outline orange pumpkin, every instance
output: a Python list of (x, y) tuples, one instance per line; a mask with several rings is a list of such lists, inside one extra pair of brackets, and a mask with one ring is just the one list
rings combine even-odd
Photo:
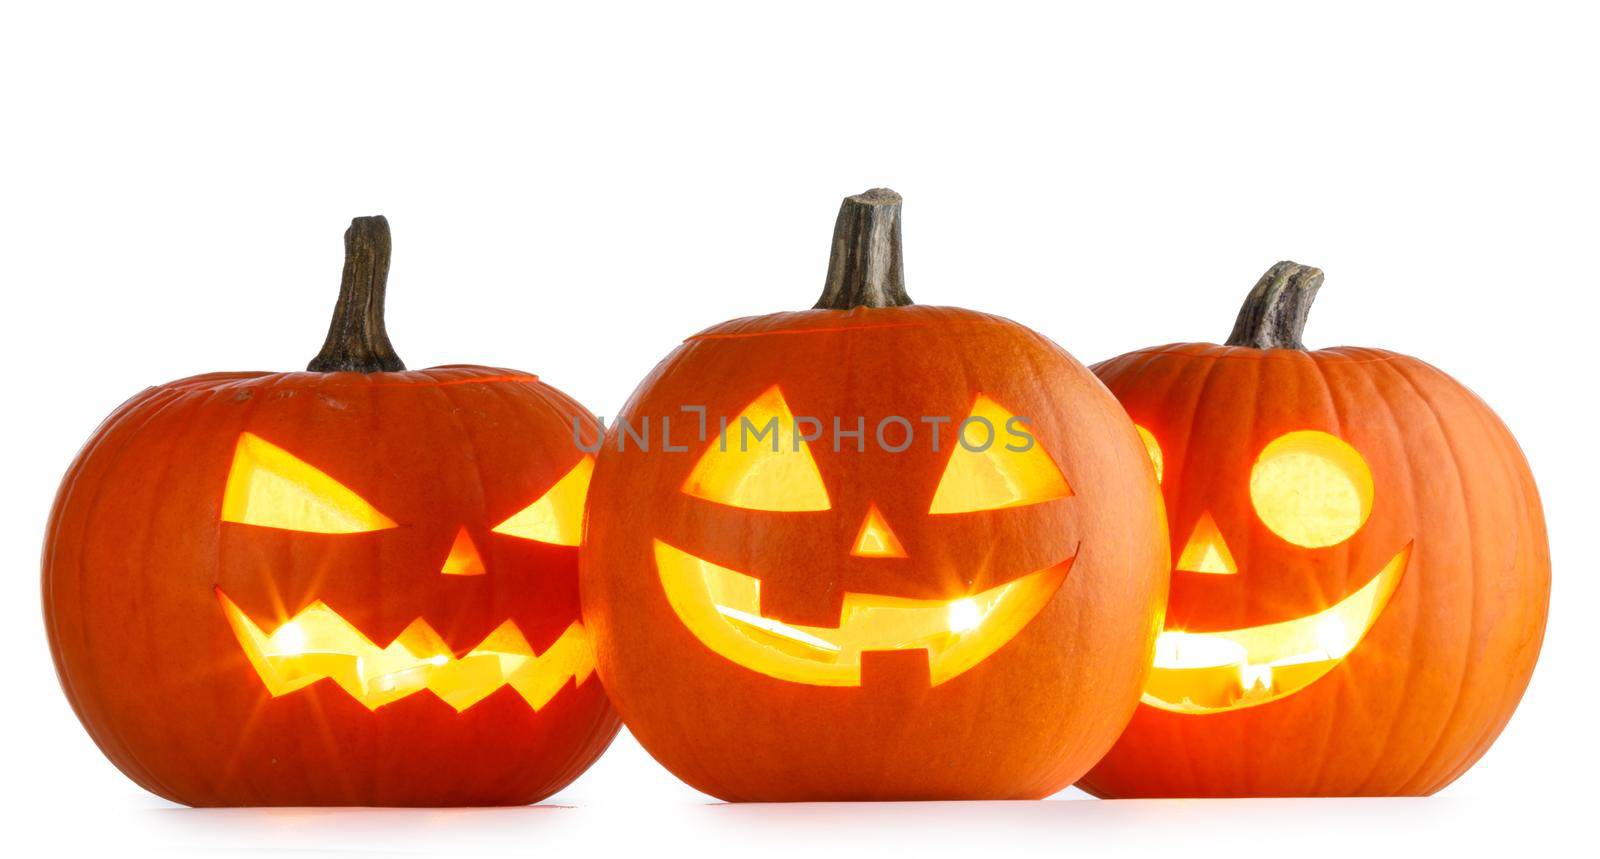
[(1043, 337), (1013, 322), (964, 309), (912, 306), (902, 285), (898, 196), (881, 189), (847, 199), (841, 209), (826, 292), (816, 309), (729, 321), (686, 340), (636, 390), (598, 456), (581, 575), (585, 622), (595, 637), (600, 673), (629, 729), (652, 755), (691, 786), (728, 800), (1039, 798), (1074, 781), (1109, 747), (1136, 704), (1165, 594), (1165, 534), (1156, 488), (1136, 432), (1114, 400), (1083, 366)]
[(346, 233), (347, 261), (339, 305), (323, 352), (305, 373), (215, 373), (147, 389), (114, 412), (87, 443), (63, 481), (50, 522), (43, 562), (44, 607), (50, 642), (63, 688), (92, 739), (125, 774), (155, 794), (190, 805), (424, 805), (523, 804), (550, 794), (580, 774), (606, 747), (618, 724), (593, 673), (592, 646), (579, 617), (576, 575), (584, 489), (593, 463), (572, 445), (574, 427), (599, 430), (582, 406), (526, 373), (471, 365), (406, 372), (383, 332), (382, 310), (390, 240), (383, 218), (362, 218)]
[(1533, 670), (1546, 622), (1551, 570), (1541, 505), (1529, 469), (1514, 439), (1488, 406), (1450, 376), (1412, 357), (1365, 347), (1306, 351), (1300, 334), (1323, 274), (1315, 269), (1280, 262), (1251, 291), (1227, 345), (1177, 344), (1124, 354), (1094, 368), (1138, 424), (1161, 480), (1171, 530), (1173, 571), (1168, 613), (1142, 703), (1123, 737), (1081, 785), (1099, 796), (1421, 795), (1438, 791), (1481, 757), (1509, 719)]

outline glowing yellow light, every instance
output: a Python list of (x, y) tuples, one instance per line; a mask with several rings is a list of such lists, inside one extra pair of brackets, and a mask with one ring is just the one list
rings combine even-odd
[(1147, 454), (1151, 462), (1158, 483), (1163, 481), (1164, 459), (1160, 444), (1152, 432), (1143, 426), (1136, 423), (1135, 427), (1144, 445)]
[(951, 632), (967, 632), (975, 629), (981, 624), (983, 617), (981, 609), (972, 599), (959, 599), (950, 603), (948, 613), (948, 626)]
[(907, 556), (903, 546), (875, 505), (869, 505), (868, 512), (859, 531), (851, 552), (852, 556), (865, 557), (882, 557), (903, 558)]
[(1166, 666), (1199, 667), (1212, 667), (1238, 664), (1248, 660), (1248, 652), (1243, 645), (1226, 638), (1200, 634), (1191, 634), (1171, 629), (1158, 636), (1154, 664)]
[(1060, 470), (1036, 439), (1025, 451), (1012, 450), (1008, 446), (1020, 446), (1021, 442), (1008, 431), (1008, 423), (1014, 416), (990, 398), (979, 394), (968, 419), (980, 418), (988, 422), (988, 429), (981, 422), (963, 423), (963, 437), (967, 444), (956, 443), (937, 487), (929, 510), (930, 514), (954, 514), (1029, 505), (1071, 496), (1072, 492)]
[(727, 425), (725, 438), (714, 440), (695, 465), (681, 490), (688, 495), (743, 509), (788, 512), (829, 510), (830, 504), (823, 480), (806, 442), (797, 435), (794, 417), (776, 384), (764, 392)]
[(1371, 473), (1364, 459), (1352, 446), (1332, 435), (1317, 431), (1294, 431), (1278, 437), (1263, 448), (1250, 474), (1250, 497), (1259, 518), (1270, 530), (1290, 543), (1311, 549), (1336, 545), (1359, 531), (1370, 513), (1374, 491)]
[(1247, 663), (1239, 667), (1239, 674), (1240, 686), (1247, 694), (1257, 692), (1270, 692), (1273, 687), (1273, 668), (1271, 664), (1257, 665)]
[(732, 620), (775, 636), (824, 651), (839, 653), (843, 648), (826, 640), (805, 632), (799, 628), (755, 614), (727, 606), (717, 605), (715, 610)]
[(396, 527), (395, 523), (354, 492), (288, 452), (247, 431), (239, 436), (227, 480), (221, 514), (221, 521), (306, 532), (337, 534), (359, 533)]
[(1382, 612), (1404, 573), (1412, 547), (1405, 547), (1363, 587), (1322, 612), (1281, 623), (1209, 633), (1168, 630), (1158, 636), (1153, 666), (1142, 700), (1160, 709), (1189, 714), (1206, 714), (1259, 705), (1299, 691), (1327, 674), (1356, 646)]
[(299, 655), (304, 652), (306, 645), (306, 636), (298, 623), (291, 621), (283, 624), (270, 636), (270, 641), (275, 651), (284, 655)]
[(581, 542), (585, 500), (594, 469), (594, 458), (586, 455), (536, 501), (493, 528), (493, 532), (529, 540), (564, 546), (579, 546)]
[(778, 679), (821, 686), (860, 686), (862, 653), (868, 651), (927, 649), (931, 684), (936, 686), (970, 669), (1014, 637), (1052, 597), (1069, 571), (1072, 559), (971, 596), (950, 600), (919, 600), (871, 594), (845, 593), (837, 627), (793, 626), (760, 614), (760, 580), (714, 564), (656, 539), (655, 556), (663, 588), (678, 618), (701, 642), (736, 664)]
[(1211, 574), (1236, 574), (1237, 567), (1229, 549), (1210, 513), (1206, 512), (1200, 517), (1175, 566), (1180, 571)]
[(451, 549), (441, 569), (441, 574), (471, 576), (486, 574), (486, 570), (481, 557), (464, 525), (458, 532)]
[(582, 684), (594, 670), (593, 647), (581, 622), (573, 621), (543, 654), (535, 654), (513, 621), (506, 621), (469, 652), (458, 658), (426, 622), (418, 618), (387, 646), (380, 648), (325, 604), (316, 601), (269, 634), (265, 633), (218, 589), (217, 597), (243, 652), (273, 697), (288, 694), (323, 679), (331, 679), (370, 710), (426, 689), (460, 712), (507, 684), (514, 688), (535, 711), (547, 704), (569, 681)]
[(1351, 637), (1343, 618), (1336, 614), (1327, 614), (1319, 621), (1316, 631), (1316, 639), (1319, 646), (1323, 651), (1334, 657), (1344, 657), (1354, 646), (1355, 642)]

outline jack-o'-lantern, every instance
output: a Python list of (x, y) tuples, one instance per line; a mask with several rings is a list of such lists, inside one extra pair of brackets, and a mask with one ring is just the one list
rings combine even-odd
[(530, 374), (465, 364), (408, 372), (389, 346), (382, 319), (390, 240), (383, 218), (361, 218), (347, 232), (344, 282), (327, 343), (305, 373), (213, 373), (150, 388), (112, 413), (86, 445), (63, 480), (45, 540), (43, 578), (46, 624), (62, 686), (88, 732), (112, 762), (143, 788), (188, 805), (414, 805), (523, 804), (547, 796), (580, 774), (604, 749), (619, 725), (594, 674), (592, 646), (579, 614), (576, 574), (584, 496), (593, 461), (573, 443), (574, 432), (598, 433), (599, 426), (583, 407)]
[(816, 309), (729, 321), (689, 338), (642, 383), (610, 431), (596, 463), (581, 576), (585, 622), (595, 637), (600, 673), (627, 726), (650, 753), (691, 786), (729, 800), (791, 800), (1039, 797), (1071, 783), (1110, 745), (1136, 705), (1166, 592), (1165, 535), (1159, 500), (1137, 433), (1103, 385), (1059, 347), (1017, 323), (964, 309), (912, 305), (901, 283), (900, 197), (880, 189), (847, 199), (840, 210), (826, 290)]
[(1081, 784), (1102, 797), (1432, 794), (1455, 779), (1482, 755), (1508, 720), (1532, 672), (1545, 626), (1551, 573), (1542, 510), (1528, 467), (1509, 431), (1481, 400), (1447, 375), (1415, 358), (1377, 349), (1341, 347), (1308, 352), (1300, 336), (1323, 274), (1315, 269), (1282, 262), (1265, 274), (1246, 301), (1227, 345), (1179, 344), (1128, 353), (1094, 368), (1136, 421), (1162, 485), (1172, 537), (1171, 599), (1142, 702), (1123, 738)]

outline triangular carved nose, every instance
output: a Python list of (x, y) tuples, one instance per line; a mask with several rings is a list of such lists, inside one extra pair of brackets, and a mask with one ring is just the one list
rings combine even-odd
[(876, 506), (871, 504), (856, 538), (851, 554), (857, 557), (879, 557), (902, 558), (907, 557), (904, 548)]
[(459, 531), (441, 570), (442, 575), (482, 576), (486, 571), (481, 556), (464, 525)]
[(1237, 574), (1237, 567), (1229, 549), (1210, 513), (1204, 512), (1197, 523), (1175, 566), (1178, 571), (1211, 574)]

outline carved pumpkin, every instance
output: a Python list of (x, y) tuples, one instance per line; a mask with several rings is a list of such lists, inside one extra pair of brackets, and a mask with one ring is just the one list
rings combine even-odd
[(913, 306), (902, 289), (898, 195), (880, 189), (844, 201), (826, 290), (816, 309), (729, 321), (686, 340), (637, 390), (598, 454), (581, 577), (585, 619), (596, 639), (600, 674), (630, 729), (649, 752), (691, 786), (729, 800), (801, 800), (1040, 797), (1071, 783), (1109, 746), (1136, 704), (1165, 593), (1165, 535), (1157, 492), (1137, 434), (1115, 402), (1087, 370), (1042, 336), (1007, 320), (963, 309)]
[(106, 755), (135, 782), (168, 799), (192, 805), (435, 805), (527, 803), (548, 795), (581, 773), (607, 745), (618, 725), (593, 672), (592, 646), (579, 616), (576, 573), (583, 500), (592, 461), (573, 446), (574, 422), (594, 434), (599, 426), (579, 404), (529, 374), (469, 365), (406, 372), (383, 332), (382, 310), (390, 240), (382, 218), (352, 224), (341, 296), (325, 349), (304, 373), (215, 373), (147, 389), (114, 412), (87, 443), (63, 481), (47, 534), (43, 568), (45, 619), (62, 686), (87, 730)]
[(1345, 347), (1307, 352), (1299, 336), (1323, 274), (1318, 270), (1281, 262), (1256, 284), (1226, 345), (1180, 344), (1128, 353), (1094, 368), (1137, 422), (1161, 482), (1173, 540), (1169, 609), (1142, 704), (1121, 740), (1081, 785), (1108, 797), (1430, 794), (1451, 782), (1482, 755), (1510, 717), (1532, 672), (1545, 626), (1551, 573), (1542, 510), (1527, 464), (1508, 430), (1484, 403), (1452, 378), (1416, 359), (1383, 350)]

